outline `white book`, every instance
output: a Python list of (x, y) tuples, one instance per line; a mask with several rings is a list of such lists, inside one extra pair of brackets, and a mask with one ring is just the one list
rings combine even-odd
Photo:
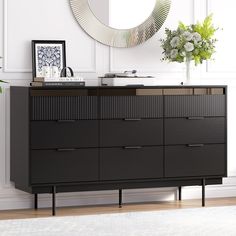
[(79, 76), (75, 76), (77, 77), (38, 77), (34, 78), (34, 81), (37, 82), (83, 82), (84, 80), (84, 78)]
[(158, 85), (158, 81), (156, 78), (152, 77), (119, 77), (115, 78), (101, 78), (101, 83), (102, 85), (113, 86), (123, 86), (136, 85), (151, 86)]

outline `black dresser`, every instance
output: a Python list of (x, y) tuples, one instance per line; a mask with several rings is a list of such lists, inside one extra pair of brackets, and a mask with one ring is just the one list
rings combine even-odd
[(39, 208), (37, 197), (39, 193), (52, 193), (52, 205), (53, 215), (55, 215), (55, 201), (56, 193), (61, 192), (109, 190), (119, 190), (119, 207), (122, 203), (122, 189), (164, 187), (179, 187), (179, 200), (181, 200), (181, 186), (202, 185), (202, 205), (205, 206), (205, 185), (222, 184), (222, 178), (227, 176), (227, 88), (223, 86), (186, 86), (126, 87), (38, 87), (11, 87), (11, 179), (15, 184), (15, 188), (31, 193), (35, 195), (35, 209)]

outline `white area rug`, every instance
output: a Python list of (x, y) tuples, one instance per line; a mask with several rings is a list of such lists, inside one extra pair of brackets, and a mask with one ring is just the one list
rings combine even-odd
[(122, 213), (83, 216), (63, 217), (57, 217), (17, 220), (6, 220), (0, 221), (0, 236), (69, 236), (170, 236), (224, 236), (236, 236), (236, 209), (235, 205), (230, 207), (199, 208), (197, 209), (171, 210), (162, 211)]

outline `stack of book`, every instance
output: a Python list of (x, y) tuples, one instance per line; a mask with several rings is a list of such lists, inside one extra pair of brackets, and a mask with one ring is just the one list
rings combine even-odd
[(35, 80), (29, 84), (34, 87), (51, 86), (85, 86), (85, 82), (83, 78), (81, 77), (59, 77), (55, 78), (51, 77), (47, 78), (43, 77), (38, 77), (33, 79)]

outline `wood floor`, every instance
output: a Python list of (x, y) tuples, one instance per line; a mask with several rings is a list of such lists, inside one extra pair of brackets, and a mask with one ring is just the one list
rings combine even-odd
[[(177, 209), (192, 208), (201, 208), (201, 199), (196, 200), (190, 200), (176, 201), (147, 203), (131, 204), (124, 204), (122, 208), (119, 208), (118, 205), (106, 205), (79, 207), (73, 207), (57, 208), (57, 216), (74, 216), (81, 215), (115, 213), (127, 212), (142, 211), (152, 211)], [(47, 217), (51, 217), (51, 209), (39, 209), (36, 211), (33, 209), (27, 209), (25, 210), (20, 210), (0, 211), (0, 220), (9, 219), (21, 219), (28, 218)], [(206, 199), (206, 207), (225, 206), (236, 205), (236, 198), (219, 198), (215, 199)]]

